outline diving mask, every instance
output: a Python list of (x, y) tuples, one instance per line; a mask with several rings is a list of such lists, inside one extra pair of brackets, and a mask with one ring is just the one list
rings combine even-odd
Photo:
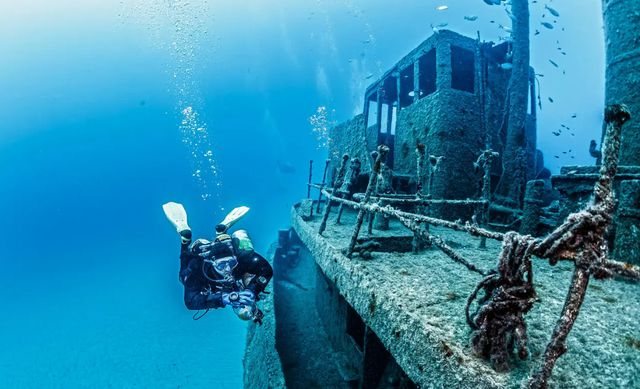
[(231, 274), (233, 270), (238, 264), (237, 258), (234, 256), (225, 257), (211, 261), (212, 266), (217, 273), (224, 276), (227, 276)]

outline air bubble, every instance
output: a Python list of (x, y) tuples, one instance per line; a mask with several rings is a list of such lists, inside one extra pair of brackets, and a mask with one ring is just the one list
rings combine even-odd
[(332, 141), (330, 137), (329, 129), (335, 124), (333, 121), (329, 120), (329, 116), (327, 108), (324, 106), (319, 106), (316, 110), (315, 114), (309, 117), (309, 121), (312, 127), (312, 131), (316, 137), (317, 145), (318, 149), (323, 149), (328, 150), (330, 147)]

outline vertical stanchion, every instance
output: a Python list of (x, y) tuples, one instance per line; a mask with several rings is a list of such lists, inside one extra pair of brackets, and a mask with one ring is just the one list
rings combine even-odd
[[(427, 149), (423, 143), (418, 143), (416, 146), (416, 179), (417, 183), (416, 194), (416, 199), (421, 200), (426, 197), (424, 192), (425, 186), (425, 176), (427, 172), (427, 165), (429, 162), (427, 158)], [(420, 232), (428, 233), (429, 227), (428, 223), (419, 223), (418, 227), (418, 231), (414, 231), (413, 236), (413, 241), (410, 243), (414, 253), (416, 253), (424, 248), (429, 243), (421, 237), (426, 236)], [(417, 203), (415, 211), (418, 215), (428, 215), (427, 206), (423, 203)]]
[[(367, 204), (377, 183), (377, 177), (380, 171), (382, 161), (386, 158), (389, 148), (385, 145), (380, 145), (378, 148), (378, 154), (369, 178), (369, 182), (362, 203)], [(356, 243), (363, 220), (366, 211), (361, 207), (358, 214), (355, 227), (346, 253), (347, 257), (351, 257)]]
[[(561, 313), (545, 351), (542, 363), (536, 372), (531, 376), (528, 387), (532, 389), (544, 389), (548, 387), (547, 382), (555, 366), (556, 361), (567, 351), (567, 339), (577, 318), (586, 293), (590, 277), (605, 262), (607, 253), (604, 232), (611, 221), (606, 220), (600, 227), (600, 231), (595, 231), (592, 236), (581, 242), (582, 247), (578, 247), (574, 257), (575, 266), (570, 288)], [(622, 125), (630, 119), (630, 113), (625, 105), (613, 105), (606, 108), (605, 112), (606, 132), (602, 150), (602, 164), (600, 169), (599, 178), (594, 187), (594, 193), (590, 204), (587, 209), (593, 212), (599, 212), (606, 215), (611, 215), (615, 209), (615, 199), (613, 193), (613, 181), (618, 168)]]
[(330, 161), (330, 159), (326, 159), (325, 165), (321, 186), (319, 190), (319, 194), (316, 208), (316, 212), (319, 213), (320, 211), (320, 204), (322, 196), (322, 188), (323, 190), (326, 182), (326, 180), (327, 172)]
[[(370, 236), (372, 234), (373, 224), (375, 216), (374, 213), (370, 212), (366, 214), (368, 227), (367, 228), (367, 232)], [(380, 172), (378, 172), (374, 186), (373, 190), (372, 190), (371, 194), (374, 195), (378, 193), (378, 187), (380, 180), (380, 173), (381, 173), (384, 162), (381, 162), (380, 167)], [(375, 151), (371, 153), (373, 160), (374, 164), (379, 154), (377, 151)]]
[[(372, 236), (373, 230), (373, 225), (375, 217), (375, 215), (372, 211), (367, 214), (368, 215), (367, 226), (367, 233)], [(378, 194), (378, 190), (377, 189), (380, 178), (381, 177), (377, 177), (376, 182), (375, 188), (372, 191), (372, 195), (376, 195)]]
[[(340, 187), (344, 178), (345, 173), (346, 169), (346, 164), (349, 159), (349, 155), (345, 154), (342, 159), (340, 167), (333, 186), (333, 195), (335, 195)], [(327, 219), (330, 213), (331, 207), (331, 198), (327, 198), (327, 203), (325, 207), (323, 217), (319, 229), (319, 233), (321, 236), (326, 228)], [(322, 194), (322, 189), (320, 191)], [(326, 167), (325, 170), (326, 173)]]
[(312, 181), (312, 174), (313, 164), (313, 160), (311, 160), (310, 159), (309, 164), (308, 184), (307, 198), (310, 198)]
[[(346, 187), (347, 194), (347, 198), (352, 194), (353, 186), (357, 180), (360, 172), (361, 164), (360, 160), (357, 158), (351, 159), (351, 161), (349, 174), (346, 175), (344, 180), (343, 187), (344, 189)], [(343, 211), (344, 207), (344, 203), (341, 202), (339, 206), (338, 213), (336, 220), (336, 224), (340, 224)]]
[[(483, 166), (484, 170), (482, 192), (482, 199), (486, 202), (481, 206), (480, 221), (480, 226), (486, 227), (489, 221), (489, 203), (491, 196), (491, 178), (492, 162), (495, 157), (499, 154), (490, 150), (486, 150), (484, 153), (484, 161)], [(480, 241), (479, 248), (486, 248), (486, 237), (481, 237)]]

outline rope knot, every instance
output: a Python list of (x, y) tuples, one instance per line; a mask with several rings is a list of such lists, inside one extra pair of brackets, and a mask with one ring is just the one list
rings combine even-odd
[[(493, 367), (499, 371), (508, 370), (508, 355), (515, 345), (522, 360), (528, 356), (526, 324), (523, 316), (532, 308), (536, 298), (536, 293), (533, 285), (531, 263), (530, 259), (535, 241), (531, 236), (522, 236), (515, 232), (507, 232), (505, 236), (500, 254), (497, 272), (488, 276), (479, 283), (473, 293), (469, 296), (466, 308), (467, 322), (474, 331), (472, 338), (472, 345), (474, 352), (490, 359)], [(478, 308), (473, 315), (469, 315), (469, 308), (482, 289), (485, 295), (477, 300)]]

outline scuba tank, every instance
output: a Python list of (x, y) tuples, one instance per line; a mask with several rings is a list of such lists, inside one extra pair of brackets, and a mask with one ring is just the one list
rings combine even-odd
[(254, 247), (251, 239), (248, 234), (245, 230), (236, 230), (231, 236), (232, 240), (234, 240), (234, 244), (236, 248), (238, 256), (242, 256), (251, 255), (254, 253)]
[[(246, 231), (242, 230), (235, 231), (232, 235), (228, 235), (227, 231), (243, 217), (250, 209), (245, 206), (234, 208), (215, 228), (216, 234), (215, 242), (230, 242), (233, 240), (237, 249), (236, 255), (241, 256), (254, 251), (253, 244)], [(234, 313), (242, 320), (261, 320), (263, 315), (255, 303), (248, 305), (236, 305), (232, 306)], [(234, 291), (230, 293), (230, 301), (238, 300), (238, 292), (244, 290), (246, 284), (245, 280), (238, 280), (235, 284), (236, 287)]]

